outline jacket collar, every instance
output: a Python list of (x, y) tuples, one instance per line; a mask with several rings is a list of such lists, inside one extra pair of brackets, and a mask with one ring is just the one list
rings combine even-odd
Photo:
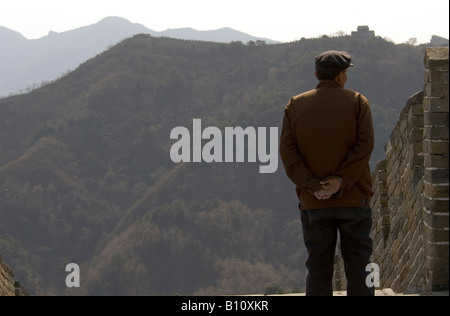
[(341, 88), (341, 86), (333, 80), (320, 80), (317, 86), (316, 85), (316, 89), (327, 87)]

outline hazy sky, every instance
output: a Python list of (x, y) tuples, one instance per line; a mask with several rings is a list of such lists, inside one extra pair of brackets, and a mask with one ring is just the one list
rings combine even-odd
[(47, 35), (49, 31), (61, 32), (96, 23), (105, 17), (112, 16), (122, 17), (134, 23), (139, 23), (154, 31), (161, 31), (171, 28), (191, 27), (201, 31), (229, 27), (256, 36), (282, 41), (290, 41), (327, 35), (342, 31), (348, 34), (357, 29), (357, 25), (367, 25), (379, 36), (388, 38), (397, 43), (402, 43), (411, 38), (417, 38), (420, 43), (429, 42), (432, 35), (436, 35), (449, 38), (449, 0), (348, 0), (344, 1), (318, 0), (200, 0), (27, 0), (0, 0), (0, 25), (19, 32), (29, 39), (39, 38)]

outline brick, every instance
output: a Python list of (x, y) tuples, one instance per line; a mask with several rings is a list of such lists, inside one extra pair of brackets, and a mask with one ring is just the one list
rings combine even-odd
[(431, 125), (429, 126), (425, 126), (423, 135), (426, 140), (449, 140), (449, 129), (448, 125), (444, 126)]
[(449, 154), (449, 142), (447, 141), (437, 141), (425, 140), (424, 143), (424, 152), (427, 153), (440, 155), (438, 154)]
[[(438, 263), (446, 260), (448, 267), (449, 251), (449, 246), (447, 242), (447, 244), (439, 243), (441, 244), (429, 242), (427, 243), (429, 244), (424, 246), (427, 247), (427, 259), (428, 259), (433, 263)], [(433, 269), (433, 266), (429, 267)]]
[(384, 171), (385, 173), (386, 165), (386, 159), (384, 159), (382, 160), (378, 162), (377, 161), (376, 168), (374, 169), (381, 171), (379, 172)]
[(445, 184), (445, 182), (448, 186), (449, 180), (449, 172), (448, 168), (443, 169), (427, 168), (424, 173), (424, 180), (430, 183), (437, 184)]
[(429, 97), (434, 97), (443, 98), (448, 100), (449, 94), (449, 90), (448, 85), (444, 85), (440, 83), (427, 83), (425, 86), (425, 95)]
[(424, 185), (424, 195), (428, 197), (439, 198), (447, 198), (448, 200), (449, 194), (449, 187), (448, 185), (444, 186), (435, 185), (425, 182)]
[(421, 141), (417, 141), (419, 142), (411, 142), (409, 146), (409, 150), (408, 151), (412, 153), (419, 154), (423, 153), (423, 142)]
[(432, 112), (428, 111), (424, 113), (424, 124), (427, 125), (433, 125), (448, 126), (449, 124), (449, 112)]
[(449, 285), (448, 274), (449, 276), (448, 271), (442, 271), (438, 272), (434, 271), (431, 271), (430, 279), (431, 283), (431, 291), (439, 291), (448, 290)]
[[(424, 238), (428, 241), (432, 243), (437, 243), (448, 242), (449, 238), (449, 232), (448, 230), (440, 229), (435, 228), (424, 225), (424, 229), (423, 234), (424, 232)], [(440, 257), (444, 254), (438, 253), (436, 256)], [(439, 248), (430, 248), (431, 252), (434, 249), (441, 249)], [(436, 246), (440, 247), (440, 245), (433, 245)]]
[(448, 72), (449, 62), (449, 48), (447, 47), (430, 47), (432, 48), (427, 48), (426, 51), (424, 59), (424, 65), (426, 69), (447, 69)]
[(449, 112), (449, 101), (447, 97), (447, 99), (435, 97), (431, 97), (427, 96), (424, 99), (423, 103), (424, 109), (424, 113), (429, 112)]
[(420, 129), (424, 127), (424, 120), (423, 116), (412, 116), (409, 120), (410, 127), (414, 129)]
[(446, 199), (440, 200), (431, 198), (431, 199), (424, 196), (423, 195), (422, 202), (422, 203), (424, 207), (427, 212), (436, 213), (448, 213), (449, 211), (449, 203), (448, 198)]
[[(425, 212), (423, 217), (425, 225), (432, 228), (444, 230), (449, 228), (449, 217), (448, 213), (446, 214), (437, 214), (429, 212)], [(447, 230), (447, 235), (448, 235), (448, 231)], [(448, 240), (448, 236), (447, 237), (447, 242)]]
[[(411, 167), (416, 166), (420, 166), (421, 168), (424, 164), (424, 157), (421, 151), (419, 154), (413, 154), (410, 158), (409, 164), (410, 166), (410, 170), (412, 170), (415, 172), (419, 172), (420, 170)], [(415, 144), (417, 145), (413, 148), (418, 151), (419, 151), (419, 144)], [(421, 147), (423, 148), (423, 144)], [(414, 152), (413, 150), (412, 152)]]
[(410, 143), (414, 142), (418, 142), (422, 141), (423, 137), (423, 131), (420, 129), (412, 129), (410, 132), (409, 137), (409, 141)]
[(388, 195), (386, 194), (380, 194), (379, 196), (381, 204), (384, 205), (386, 205), (388, 202)]
[[(449, 156), (445, 154), (443, 155), (438, 155), (428, 154), (424, 156), (424, 166), (429, 168), (430, 167), (437, 168), (441, 169), (448, 169), (449, 165)], [(447, 174), (448, 174), (448, 170), (447, 170)]]
[(387, 187), (385, 182), (381, 181), (380, 180), (377, 184), (377, 186), (375, 187), (378, 191), (380, 196), (380, 198), (382, 194), (386, 194), (387, 192)]
[(422, 117), (423, 115), (424, 110), (423, 107), (423, 98), (424, 96), (422, 91), (417, 97), (416, 103), (411, 104), (409, 111), (409, 116), (411, 116)]
[(434, 82), (438, 82), (444, 84), (448, 84), (449, 82), (449, 72), (445, 69), (442, 69), (438, 70), (425, 70), (424, 75), (424, 79), (425, 83)]
[(381, 229), (382, 234), (383, 238), (388, 238), (390, 234), (390, 226), (382, 226)]

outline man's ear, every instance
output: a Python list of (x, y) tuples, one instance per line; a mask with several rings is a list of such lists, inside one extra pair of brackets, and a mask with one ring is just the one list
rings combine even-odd
[(315, 72), (315, 77), (319, 80), (317, 72)]
[(345, 70), (344, 70), (340, 72), (339, 72), (337, 76), (335, 77), (334, 81), (343, 87), (345, 84), (344, 76)]

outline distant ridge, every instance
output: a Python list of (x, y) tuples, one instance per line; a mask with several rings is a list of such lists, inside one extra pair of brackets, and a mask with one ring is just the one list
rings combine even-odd
[(239, 31), (229, 28), (225, 27), (220, 29), (215, 30), (203, 31), (199, 31), (192, 28), (187, 28), (169, 29), (165, 31), (150, 34), (154, 36), (166, 37), (189, 40), (198, 40), (203, 41), (214, 42), (229, 43), (235, 41), (240, 41), (244, 43), (251, 41), (264, 41), (269, 44), (275, 44), (280, 42), (265, 38), (261, 38), (255, 37)]
[(0, 97), (29, 91), (43, 82), (54, 80), (69, 70), (73, 70), (85, 61), (96, 56), (112, 45), (137, 34), (149, 34), (155, 37), (167, 37), (179, 39), (226, 43), (236, 41), (247, 42), (260, 40), (272, 44), (277, 42), (267, 39), (255, 37), (229, 28), (207, 31), (200, 31), (190, 28), (172, 29), (160, 32), (149, 29), (140, 24), (133, 23), (123, 18), (117, 17), (107, 17), (97, 23), (61, 33), (50, 31), (48, 35), (38, 39), (28, 40), (21, 33), (0, 26), (0, 42), (2, 46), (0, 53)]

